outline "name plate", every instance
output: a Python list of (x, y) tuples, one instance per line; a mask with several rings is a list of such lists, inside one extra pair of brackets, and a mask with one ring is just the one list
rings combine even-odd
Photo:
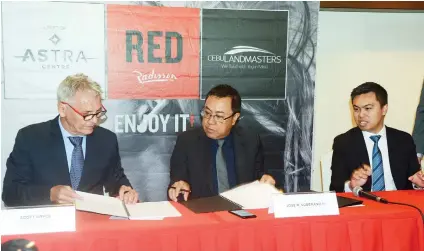
[(2, 210), (0, 215), (1, 223), (1, 235), (31, 234), (36, 233), (63, 232), (71, 232), (76, 230), (75, 215), (75, 205), (59, 205), (57, 206), (33, 207), (20, 207), (4, 209)]
[(270, 212), (274, 211), (275, 218), (297, 217), (310, 216), (338, 215), (339, 215), (339, 209), (336, 194), (331, 192), (329, 193), (319, 193), (297, 194), (279, 194), (273, 195), (272, 200), (272, 208), (270, 208)]

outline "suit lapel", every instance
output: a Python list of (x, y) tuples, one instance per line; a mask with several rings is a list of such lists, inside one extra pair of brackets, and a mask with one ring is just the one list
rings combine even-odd
[(397, 146), (394, 141), (394, 137), (393, 132), (390, 128), (386, 126), (386, 130), (387, 144), (388, 154), (390, 166), (390, 169), (396, 185), (397, 182), (396, 177), (398, 177), (398, 175), (397, 174), (401, 171), (398, 169), (403, 167), (397, 165), (398, 162), (396, 156), (397, 158)]
[(101, 149), (102, 148), (99, 148), (97, 143), (97, 139), (95, 135), (95, 131), (90, 135), (86, 136), (86, 150), (84, 164), (79, 187), (83, 188), (90, 185), (89, 181), (91, 180), (92, 182), (92, 175), (101, 175), (99, 174), (92, 173), (93, 169), (92, 167), (95, 165), (96, 161), (96, 157), (102, 156)]
[(67, 160), (66, 152), (62, 134), (60, 130), (59, 124), (58, 122), (59, 116), (51, 121), (51, 146), (50, 148), (52, 161), (53, 165), (58, 165), (53, 168), (57, 169), (57, 173), (58, 177), (57, 176), (58, 185), (71, 185)]
[(212, 145), (211, 139), (208, 138), (202, 128), (199, 134), (198, 139), (198, 146), (202, 149), (197, 153), (202, 155), (201, 159), (202, 161), (200, 168), (203, 168), (204, 178), (204, 182), (207, 183), (208, 189), (209, 187), (210, 193), (214, 191), (212, 179), (213, 175), (212, 172), (213, 168), (212, 155), (211, 157), (212, 147), (211, 143)]
[[(369, 158), (367, 149), (364, 137), (361, 130), (357, 127), (354, 131), (355, 136), (354, 137), (355, 140), (354, 145), (354, 149), (356, 149), (357, 162), (355, 166), (355, 169), (359, 167), (362, 164), (367, 164), (371, 166), (371, 163), (369, 163)], [(364, 183), (363, 189), (369, 191), (371, 190), (371, 184), (372, 180), (370, 177), (365, 184)]]
[(246, 173), (246, 161), (245, 163), (246, 158), (245, 156), (246, 152), (245, 147), (245, 143), (239, 128), (234, 128), (233, 131), (234, 149), (235, 165), (237, 177), (237, 185), (240, 181), (249, 180), (247, 179), (249, 178), (245, 177), (248, 173)]

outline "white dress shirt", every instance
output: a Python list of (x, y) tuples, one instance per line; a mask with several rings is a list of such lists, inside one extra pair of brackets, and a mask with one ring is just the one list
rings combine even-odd
[[(397, 190), (391, 171), (389, 158), (387, 140), (386, 128), (384, 125), (382, 129), (379, 133), (375, 134), (369, 132), (363, 131), (362, 132), (365, 142), (369, 159), (370, 166), (373, 168), (372, 163), (372, 153), (374, 145), (374, 141), (370, 137), (374, 135), (379, 135), (381, 136), (378, 142), (378, 146), (382, 155), (383, 168), (384, 176), (385, 187), (385, 191)], [(345, 182), (345, 192), (352, 192), (349, 187), (350, 180)], [(368, 179), (372, 179), (371, 175)]]
[[(58, 121), (59, 125), (62, 135), (65, 147), (65, 148), (67, 159), (68, 169), (70, 173), (71, 167), (72, 154), (74, 147), (70, 140), (69, 141), (69, 137), (74, 137), (78, 135), (73, 135), (68, 132), (63, 126), (60, 119), (60, 117), (59, 115)], [(84, 158), (85, 158), (86, 150), (86, 135), (80, 137), (83, 137), (82, 146)]]

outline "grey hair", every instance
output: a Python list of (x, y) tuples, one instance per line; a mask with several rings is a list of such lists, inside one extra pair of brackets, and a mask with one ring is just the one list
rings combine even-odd
[(96, 82), (90, 79), (88, 76), (81, 73), (78, 74), (67, 76), (60, 84), (57, 90), (57, 98), (58, 102), (68, 102), (70, 98), (74, 97), (77, 91), (81, 91), (88, 90), (95, 92), (97, 95), (101, 96), (102, 92), (100, 85)]

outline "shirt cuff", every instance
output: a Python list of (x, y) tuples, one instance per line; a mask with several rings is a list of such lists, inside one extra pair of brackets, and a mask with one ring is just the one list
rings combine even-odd
[(347, 192), (352, 192), (352, 190), (350, 188), (350, 180), (349, 180), (345, 182), (344, 191)]
[(412, 183), (413, 189), (416, 190), (423, 190), (424, 188), (422, 187), (417, 186), (416, 184)]

